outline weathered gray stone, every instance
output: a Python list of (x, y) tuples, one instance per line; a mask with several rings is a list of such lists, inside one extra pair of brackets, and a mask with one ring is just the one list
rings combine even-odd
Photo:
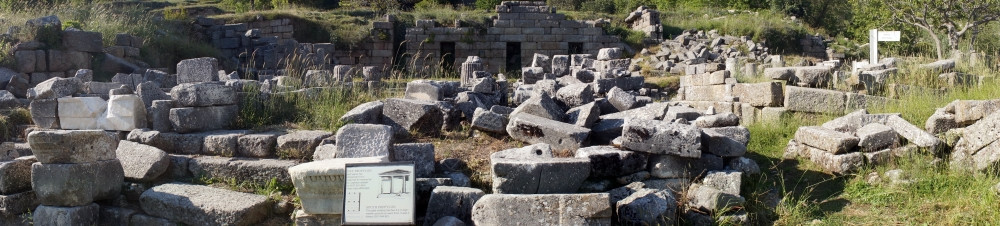
[(577, 150), (575, 154), (575, 158), (586, 158), (590, 160), (591, 168), (590, 177), (618, 177), (627, 175), (641, 171), (646, 169), (647, 158), (645, 154), (628, 151), (623, 151), (611, 146), (592, 146)]
[(381, 121), (384, 103), (380, 100), (375, 100), (377, 101), (367, 102), (359, 105), (355, 107), (343, 115), (339, 120), (343, 122), (363, 124), (377, 124), (381, 123)]
[[(739, 141), (740, 138), (725, 134), (715, 129), (702, 129), (702, 144), (705, 152), (724, 157), (739, 157), (744, 155), (747, 150), (746, 143)], [(745, 135), (749, 138), (749, 131), (746, 131)]]
[(697, 184), (692, 184), (687, 193), (688, 204), (693, 207), (706, 209), (710, 211), (726, 211), (733, 207), (743, 205), (745, 199), (739, 196), (724, 192), (718, 189), (708, 186)]
[(592, 86), (589, 84), (582, 83), (578, 84), (574, 84), (563, 87), (558, 90), (556, 96), (556, 101), (561, 104), (567, 108), (571, 108), (580, 106), (594, 101), (594, 94)]
[(59, 206), (79, 206), (86, 205), (97, 200), (113, 199), (119, 196), (121, 189), (121, 185), (124, 181), (123, 169), (121, 163), (117, 159), (94, 162), (74, 164), (51, 164), (33, 163), (31, 175), (33, 190), (42, 205)]
[(622, 49), (620, 48), (603, 48), (598, 51), (597, 57), (596, 55), (596, 60), (611, 60), (618, 59), (622, 58)]
[(825, 172), (844, 175), (856, 171), (865, 164), (865, 156), (862, 152), (857, 152), (845, 154), (834, 154), (827, 151), (805, 146), (806, 150), (811, 161), (812, 161), (821, 167)]
[(721, 191), (722, 192), (734, 195), (739, 196), (741, 190), (742, 173), (734, 171), (714, 171), (707, 173), (702, 181), (702, 185), (712, 187)]
[(693, 108), (681, 106), (674, 106), (668, 108), (663, 118), (665, 121), (677, 119), (684, 119), (688, 121), (693, 121), (697, 119), (702, 116), (702, 113)]
[(554, 149), (563, 150), (575, 150), (582, 146), (584, 142), (590, 133), (590, 129), (585, 128), (529, 114), (520, 114), (514, 113), (511, 118), (506, 128), (507, 132), (513, 139), (533, 144), (542, 143), (546, 143), (552, 145)]
[(617, 87), (613, 87), (607, 94), (607, 98), (608, 102), (612, 104), (614, 107), (620, 111), (626, 111), (636, 106), (636, 100), (635, 96)]
[(526, 67), (521, 69), (522, 75), (522, 79), (524, 84), (535, 84), (539, 81), (544, 80), (546, 77), (545, 69), (540, 67)]
[[(51, 78), (40, 83), (33, 88), (34, 92), (33, 99), (52, 99), (66, 97), (78, 93), (83, 86), (83, 84), (78, 78), (62, 78), (54, 77), (56, 78)], [(32, 92), (29, 89), (29, 94)], [(29, 95), (29, 99), (31, 96), (33, 95)]]
[(734, 171), (739, 171), (745, 174), (751, 175), (760, 173), (760, 169), (758, 164), (754, 160), (744, 157), (734, 158), (730, 159), (727, 165), (727, 169), (736, 170)]
[(787, 110), (803, 112), (820, 113), (839, 114), (845, 112), (846, 102), (846, 95), (842, 92), (822, 89), (797, 87), (793, 86), (786, 86), (784, 106)]
[(170, 164), (170, 161), (166, 152), (154, 147), (129, 141), (124, 140), (120, 141), (116, 150), (116, 155), (122, 165), (125, 178), (131, 181), (137, 181), (146, 182), (151, 181), (157, 178), (166, 171)]
[(287, 169), (298, 164), (293, 160), (264, 159), (242, 158), (235, 158), (211, 156), (201, 156), (190, 160), (188, 164), (188, 168), (192, 175), (226, 180), (231, 179), (241, 182), (250, 182), (258, 184), (266, 184), (275, 179), (279, 184), (291, 184)]
[(32, 87), (31, 86), (28, 76), (24, 74), (18, 74), (9, 79), (6, 89), (10, 92), (16, 97), (21, 98), (25, 98), (27, 94), (27, 90)]
[(937, 148), (941, 144), (941, 140), (929, 133), (909, 123), (909, 122), (897, 115), (891, 115), (886, 118), (885, 125), (891, 128), (901, 137), (906, 139), (910, 143), (915, 144), (919, 147), (924, 148)]
[(882, 124), (876, 123), (872, 123), (858, 129), (856, 133), (859, 139), (858, 145), (862, 151), (868, 152), (877, 151), (895, 144), (898, 142), (898, 137), (895, 131), (891, 128)]
[(508, 149), (492, 153), (490, 156), (491, 159), (495, 158), (498, 159), (522, 159), (541, 158), (545, 159), (553, 157), (553, 151), (551, 145), (543, 143), (526, 146), (519, 148)]
[(219, 70), (218, 60), (210, 57), (202, 57), (204, 58), (199, 58), (183, 60), (178, 63), (176, 67), (177, 73), (177, 84), (191, 83), (216, 81), (218, 79), (217, 74)]
[(168, 183), (151, 188), (142, 194), (140, 200), (141, 207), (147, 214), (190, 225), (250, 225), (262, 221), (268, 214), (268, 210), (270, 205), (265, 196), (243, 193), (205, 186), (173, 183)]
[(600, 110), (593, 101), (590, 103), (586, 104), (572, 108), (567, 111), (567, 118), (566, 122), (578, 126), (588, 128), (593, 126), (600, 118)]
[(431, 225), (444, 217), (451, 216), (459, 219), (464, 222), (472, 222), (473, 207), (476, 202), (486, 194), (481, 189), (446, 186), (438, 186), (432, 191), (427, 208), (427, 212), (424, 218), (424, 225)]
[(613, 209), (610, 203), (608, 193), (593, 193), (591, 194), (563, 194), (541, 195), (521, 195), (495, 194), (485, 195), (477, 201), (473, 209), (472, 218), (475, 225), (611, 225)]
[[(13, 216), (22, 214), (32, 210), (36, 208), (39, 204), (34, 192), (29, 190), (23, 192), (17, 193), (8, 193), (5, 195), (0, 195), (0, 214), (3, 214), (5, 216)], [(2, 220), (0, 223), (4, 223)]]
[(406, 87), (405, 94), (405, 99), (428, 101), (437, 101), (442, 100), (445, 95), (442, 87), (432, 81), (426, 80), (413, 80), (415, 81), (408, 82)]
[(621, 200), (616, 202), (616, 206), (618, 221), (624, 224), (631, 225), (673, 225), (677, 221), (676, 216), (677, 207), (676, 200), (671, 192), (663, 190), (651, 189), (641, 189)]
[(331, 86), (337, 82), (334, 80), (332, 72), (328, 70), (309, 70), (305, 73), (303, 84), (306, 87), (324, 87)]
[(238, 151), (239, 156), (261, 158), (269, 157), (275, 154), (275, 148), (277, 144), (277, 138), (282, 134), (278, 132), (268, 132), (264, 133), (247, 134), (239, 137), (237, 141)]
[(34, 157), (30, 156), (22, 157), (7, 161), (0, 162), (0, 194), (12, 194), (29, 190), (31, 190), (31, 165), (37, 161)]
[(523, 113), (557, 121), (565, 121), (565, 115), (562, 108), (553, 100), (547, 95), (549, 94), (542, 94), (533, 96), (519, 105), (511, 114), (511, 116), (518, 115)]
[(229, 127), (236, 118), (240, 107), (233, 105), (227, 105), (225, 106), (197, 107), (175, 108), (170, 109), (169, 117), (173, 130), (180, 133), (185, 133), (205, 131), (224, 129)]
[(471, 124), (473, 128), (482, 131), (494, 133), (506, 133), (506, 126), (508, 122), (507, 116), (500, 114), (481, 108), (476, 108)]
[(551, 61), (551, 57), (547, 55), (543, 54), (535, 53), (532, 58), (531, 68), (532, 67), (539, 67), (545, 69), (545, 72), (551, 72), (550, 68), (551, 64), (550, 59)]
[(238, 138), (249, 132), (244, 130), (236, 130), (234, 131), (213, 131), (205, 136), (201, 152), (202, 154), (209, 155), (229, 157), (235, 156), (238, 148)]
[(651, 120), (635, 119), (626, 120), (625, 125), (622, 130), (622, 146), (630, 150), (658, 154), (671, 154), (686, 157), (698, 157), (701, 153), (701, 130), (692, 125)]
[(648, 162), (648, 170), (653, 177), (660, 178), (686, 178), (692, 176), (691, 173), (694, 161), (688, 158), (679, 157), (674, 155), (650, 155)]
[(170, 109), (176, 106), (176, 102), (172, 100), (154, 100), (150, 106), (148, 113), (149, 120), (153, 130), (168, 132), (168, 131), (172, 131), (172, 127), (169, 116), (170, 116)]
[(953, 59), (944, 59), (946, 60), (941, 60), (927, 64), (921, 65), (919, 65), (919, 68), (922, 69), (940, 73), (941, 72), (945, 72), (950, 71), (955, 68), (957, 62)]
[(171, 90), (170, 95), (177, 103), (179, 107), (202, 107), (213, 106), (232, 105), (237, 103), (237, 97), (235, 87), (227, 86), (221, 83), (186, 83), (175, 86)]
[[(397, 144), (393, 146), (392, 154), (394, 161), (413, 161), (415, 169), (414, 175), (418, 178), (424, 178), (429, 177), (434, 173), (435, 165), (435, 156), (434, 145), (431, 143), (409, 143), (405, 144)], [(369, 157), (367, 156), (359, 156), (362, 157)]]
[(392, 127), (383, 125), (363, 124), (350, 124), (342, 127), (337, 131), (335, 138), (337, 151), (335, 155), (338, 158), (386, 157), (392, 160), (393, 141), (394, 143)]
[(740, 102), (749, 104), (755, 107), (777, 107), (784, 103), (784, 95), (781, 83), (775, 82), (766, 82), (762, 83), (755, 83), (751, 84), (745, 83), (740, 83), (733, 86), (733, 96), (738, 97)]
[(296, 210), (294, 214), (293, 219), (295, 225), (304, 226), (338, 226), (342, 224), (343, 220), (341, 214), (310, 214), (306, 213), (302, 210)]
[(35, 99), (30, 102), (29, 107), (33, 123), (40, 128), (47, 129), (60, 129), (60, 123), (58, 113), (58, 100), (54, 99)]
[(509, 157), (498, 155), (491, 155), (491, 160), (493, 179), (493, 192), (499, 194), (544, 194), (576, 192), (590, 174), (590, 159), (582, 158)]
[(276, 151), (279, 156), (285, 156), (292, 159), (304, 159), (312, 156), (313, 152), (322, 140), (333, 135), (332, 133), (324, 131), (309, 131), (301, 130), (282, 135), (277, 138), (277, 142)]
[[(152, 107), (153, 101), (160, 100), (170, 100), (172, 97), (162, 90), (158, 84), (151, 81), (147, 81), (140, 84), (136, 87), (136, 93), (142, 100), (145, 107), (150, 108)], [(236, 95), (233, 92), (232, 95)]]
[(45, 164), (56, 163), (87, 163), (102, 160), (108, 160), (115, 159), (115, 150), (118, 143), (115, 134), (99, 130), (50, 130), (48, 131), (34, 131), (28, 134), (28, 141), (31, 146), (32, 150), (38, 161)]
[(828, 84), (832, 77), (832, 68), (824, 66), (811, 66), (809, 67), (797, 67), (795, 73), (796, 81), (801, 85), (812, 87), (822, 87)]
[(62, 45), (68, 50), (92, 53), (102, 53), (104, 50), (101, 33), (85, 31), (70, 28), (72, 29), (67, 29), (62, 32)]
[(780, 67), (776, 68), (768, 68), (764, 69), (764, 76), (775, 80), (783, 80), (787, 81), (793, 77), (795, 76), (795, 70), (794, 68), (786, 67)]
[(795, 140), (803, 144), (836, 154), (847, 153), (852, 151), (857, 147), (859, 140), (858, 138), (849, 134), (839, 132), (818, 126), (810, 126), (806, 127), (800, 127), (795, 134)]
[(32, 217), (34, 225), (96, 225), (99, 219), (100, 211), (99, 205), (95, 203), (89, 203), (87, 204), (71, 207), (48, 206), (46, 205), (39, 206), (33, 213)]
[(561, 77), (565, 75), (569, 74), (570, 62), (570, 55), (555, 55), (552, 58), (551, 68), (552, 66), (551, 72), (557, 77)]
[(700, 128), (726, 127), (733, 126), (738, 126), (740, 123), (740, 118), (736, 115), (732, 113), (723, 113), (721, 114), (711, 115), (699, 117), (691, 123)]
[(0, 109), (9, 109), (19, 107), (23, 106), (22, 105), (13, 94), (12, 94), (8, 91), (4, 90), (0, 90)]
[(382, 121), (384, 124), (392, 126), (396, 135), (404, 135), (411, 131), (431, 136), (435, 136), (440, 134), (443, 122), (444, 112), (432, 102), (394, 98), (386, 99), (382, 114), (383, 114)]

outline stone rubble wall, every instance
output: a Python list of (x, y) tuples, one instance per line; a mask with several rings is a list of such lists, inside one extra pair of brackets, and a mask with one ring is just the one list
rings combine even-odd
[(556, 13), (554, 8), (547, 6), (542, 2), (506, 1), (496, 7), (498, 14), (493, 20), (491, 25), (484, 30), (471, 27), (439, 27), (431, 20), (418, 20), (414, 28), (409, 28), (406, 34), (407, 54), (412, 57), (417, 68), (434, 67), (441, 63), (441, 42), (452, 42), (455, 46), (454, 65), (459, 65), (469, 56), (480, 56), (487, 71), (496, 72), (503, 70), (512, 71), (520, 68), (506, 68), (506, 57), (507, 43), (515, 42), (520, 43), (521, 66), (529, 66), (534, 53), (549, 55), (569, 55), (570, 43), (580, 43), (581, 53), (595, 53), (601, 48), (624, 47), (617, 36), (605, 34), (601, 26), (605, 26), (595, 21), (585, 21), (567, 20), (565, 15)]

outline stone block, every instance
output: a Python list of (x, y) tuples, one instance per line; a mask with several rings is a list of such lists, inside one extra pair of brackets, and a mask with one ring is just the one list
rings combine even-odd
[(856, 133), (859, 139), (858, 145), (862, 151), (869, 152), (878, 151), (890, 146), (895, 145), (898, 141), (898, 136), (895, 131), (891, 128), (882, 124), (876, 123), (872, 123), (858, 129)]
[(384, 104), (381, 100), (375, 100), (377, 101), (367, 102), (359, 105), (355, 107), (343, 115), (340, 119), (341, 122), (364, 124), (380, 124), (383, 110)]
[(238, 192), (205, 186), (172, 183), (156, 186), (142, 193), (140, 200), (140, 205), (145, 212), (150, 215), (190, 225), (250, 225), (260, 222), (267, 217), (271, 205), (266, 196)]
[(744, 83), (736, 84), (733, 88), (733, 96), (738, 97), (740, 102), (749, 104), (755, 107), (777, 107), (783, 104), (784, 98), (783, 89), (781, 84), (777, 82), (765, 82), (763, 83), (756, 83), (750, 84)]
[(406, 144), (398, 144), (394, 145), (392, 150), (393, 154), (392, 154), (394, 161), (410, 161), (414, 163), (415, 167), (414, 175), (418, 178), (425, 178), (429, 177), (434, 173), (435, 165), (435, 156), (434, 145), (431, 143), (408, 143)]
[(661, 121), (637, 119), (630, 119), (625, 122), (621, 138), (623, 147), (629, 150), (644, 152), (655, 154), (671, 154), (683, 157), (691, 157), (696, 158), (701, 155), (701, 130), (695, 126), (677, 123), (673, 123)]
[(121, 140), (116, 151), (116, 156), (122, 165), (125, 178), (129, 181), (148, 182), (153, 180), (165, 173), (170, 164), (170, 160), (165, 152), (157, 148), (150, 146), (129, 141)]
[(646, 169), (647, 161), (646, 155), (641, 153), (628, 151), (623, 151), (611, 146), (592, 146), (577, 150), (575, 154), (575, 158), (586, 158), (590, 160), (591, 168), (590, 177), (617, 177), (624, 176), (641, 171)]
[(311, 214), (342, 214), (344, 199), (343, 195), (345, 170), (345, 164), (352, 163), (373, 163), (388, 162), (388, 159), (370, 158), (362, 158), (356, 159), (340, 158), (317, 161), (302, 164), (291, 167), (287, 170), (290, 176), (302, 203), (302, 209), (304, 213)]
[(283, 155), (293, 159), (304, 159), (312, 156), (315, 149), (323, 140), (333, 135), (332, 133), (324, 131), (309, 131), (301, 130), (282, 135), (277, 138), (277, 143), (276, 150), (279, 155)]
[(170, 94), (173, 100), (177, 101), (178, 107), (204, 107), (215, 106), (232, 105), (238, 102), (235, 87), (227, 86), (221, 83), (184, 83), (176, 86), (171, 89)]
[(795, 140), (803, 144), (836, 154), (847, 153), (852, 151), (857, 147), (859, 140), (857, 137), (844, 133), (818, 126), (810, 126), (808, 127), (800, 127), (795, 134)]
[(600, 118), (600, 108), (598, 108), (594, 102), (593, 102), (576, 107), (572, 108), (567, 112), (567, 118), (566, 122), (580, 127), (589, 128), (593, 126)]
[(842, 92), (822, 89), (787, 86), (785, 96), (784, 107), (788, 110), (792, 111), (816, 113), (839, 114), (845, 111), (846, 103), (846, 95)]
[(61, 163), (90, 163), (102, 160), (111, 160), (116, 158), (114, 150), (116, 149), (118, 142), (115, 134), (97, 130), (52, 130), (48, 131), (34, 131), (28, 134), (28, 141), (31, 146), (32, 150), (38, 161), (44, 164)]
[(554, 149), (563, 150), (575, 150), (584, 145), (584, 142), (590, 133), (590, 129), (569, 124), (529, 114), (513, 114), (506, 128), (507, 133), (514, 139), (532, 144), (545, 143), (552, 145)]
[(382, 157), (394, 160), (392, 153), (394, 141), (392, 127), (383, 125), (363, 124), (350, 124), (342, 127), (338, 130), (335, 137), (336, 141), (336, 149), (335, 158), (342, 158)]
[(472, 222), (472, 216), (474, 204), (486, 194), (482, 190), (473, 188), (456, 187), (448, 186), (437, 186), (431, 193), (427, 208), (427, 212), (424, 218), (424, 225), (434, 225), (440, 219), (447, 217), (452, 217), (457, 218), (462, 222)]
[(385, 99), (385, 104), (383, 108), (383, 113), (382, 122), (393, 127), (395, 135), (406, 135), (410, 131), (421, 133), (426, 135), (433, 136), (440, 134), (443, 122), (444, 112), (432, 102), (395, 98)]
[(257, 184), (266, 184), (275, 180), (280, 184), (291, 184), (287, 169), (298, 164), (293, 160), (264, 159), (244, 158), (235, 158), (211, 156), (203, 156), (192, 158), (188, 163), (188, 169), (192, 175), (226, 180), (231, 179), (241, 182), (249, 182)]
[(67, 29), (62, 32), (62, 46), (69, 50), (92, 53), (103, 53), (104, 49), (101, 32), (92, 32), (75, 29)]
[[(13, 194), (31, 190), (31, 165), (38, 161), (33, 157), (22, 157), (7, 161), (0, 162), (0, 194)], [(32, 193), (31, 196), (35, 196)], [(0, 210), (4, 210), (1, 207)]]
[(611, 225), (613, 210), (607, 193), (592, 193), (590, 194), (566, 194), (532, 195), (492, 194), (484, 196), (477, 201), (473, 209), (472, 218), (475, 225)]
[(472, 121), (471, 125), (474, 129), (487, 132), (496, 133), (506, 133), (506, 126), (509, 120), (506, 115), (500, 114), (487, 110), (480, 108), (476, 108)]
[(558, 103), (567, 108), (571, 108), (580, 106), (594, 101), (594, 92), (592, 86), (589, 84), (579, 83), (581, 84), (574, 84), (563, 87), (558, 90), (555, 98)]
[(99, 205), (95, 203), (90, 203), (85, 205), (70, 207), (49, 206), (45, 205), (39, 206), (33, 213), (32, 217), (34, 225), (96, 225), (99, 219), (100, 211)]
[(277, 132), (268, 132), (264, 133), (247, 134), (239, 137), (237, 141), (238, 152), (239, 156), (259, 158), (264, 158), (269, 157), (275, 154), (275, 148), (277, 144), (277, 138), (282, 134)]
[(180, 133), (186, 133), (204, 131), (216, 130), (228, 128), (235, 119), (238, 113), (239, 107), (235, 105), (228, 105), (226, 106), (196, 107), (176, 108), (170, 109), (169, 119), (171, 123), (171, 127), (176, 131)]
[(201, 58), (189, 59), (180, 61), (177, 65), (177, 84), (191, 83), (216, 81), (218, 79), (217, 74), (219, 67), (218, 60), (210, 57), (205, 57)]
[[(119, 197), (121, 185), (124, 181), (123, 169), (121, 163), (116, 159), (95, 162), (74, 164), (51, 164), (33, 163), (31, 175), (33, 190), (42, 205), (59, 206), (79, 206), (86, 205), (97, 200), (105, 200)], [(89, 178), (84, 181), (80, 178)]]
[(512, 115), (528, 114), (551, 120), (560, 121), (565, 121), (565, 114), (562, 108), (553, 100), (552, 100), (548, 94), (543, 93), (540, 95), (534, 95), (530, 98), (519, 105), (511, 114)]

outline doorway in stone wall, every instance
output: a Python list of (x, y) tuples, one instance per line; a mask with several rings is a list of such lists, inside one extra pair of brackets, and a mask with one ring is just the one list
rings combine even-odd
[(454, 71), (455, 57), (456, 59), (455, 52), (455, 42), (440, 42), (440, 54), (442, 62), (441, 63), (443, 71), (448, 72)]
[(583, 43), (581, 42), (569, 42), (568, 45), (569, 49), (568, 50), (568, 54), (572, 55), (575, 54), (583, 54)]
[(522, 65), (521, 52), (521, 42), (506, 42), (506, 63), (505, 68), (508, 73), (511, 73), (520, 70)]

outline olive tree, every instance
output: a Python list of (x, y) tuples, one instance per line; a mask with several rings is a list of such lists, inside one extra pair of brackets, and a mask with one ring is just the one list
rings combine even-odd
[(944, 57), (941, 36), (947, 37), (948, 46), (952, 52), (957, 52), (959, 48), (959, 43), (961, 39), (971, 32), (973, 37), (969, 42), (975, 42), (974, 37), (982, 26), (1000, 19), (1000, 0), (977, 0), (973, 1), (959, 0), (889, 0), (882, 3), (892, 12), (894, 20), (901, 23), (912, 25), (928, 33), (933, 40), (936, 48), (937, 57), (942, 60)]

